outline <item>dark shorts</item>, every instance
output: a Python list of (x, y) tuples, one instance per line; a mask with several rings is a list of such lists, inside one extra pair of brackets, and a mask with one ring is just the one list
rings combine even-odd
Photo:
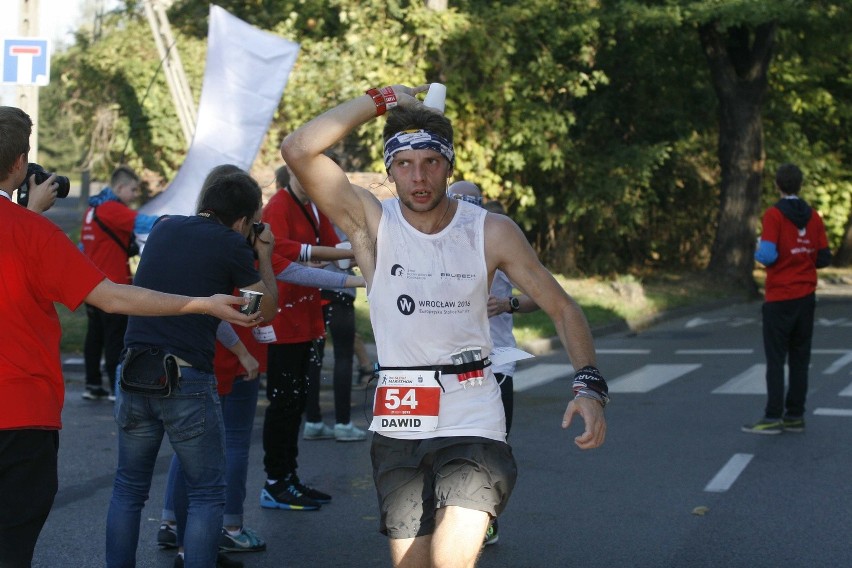
[(381, 515), (380, 532), (394, 539), (412, 538), (432, 534), (435, 528), (435, 513), (438, 508), (452, 506), (487, 512), (493, 517), (499, 516), (507, 504), (517, 477), (517, 468), (510, 446), (505, 443), (478, 437), (459, 437), (418, 440), (399, 440), (376, 434), (373, 438), (371, 452), (373, 471)]

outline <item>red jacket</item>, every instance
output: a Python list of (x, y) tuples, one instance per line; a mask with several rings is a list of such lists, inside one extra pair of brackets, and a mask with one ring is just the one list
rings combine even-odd
[(769, 208), (764, 214), (761, 241), (774, 244), (777, 251), (777, 259), (766, 267), (765, 301), (772, 302), (796, 299), (810, 295), (815, 291), (817, 282), (817, 268), (826, 265), (818, 261), (818, 256), (830, 257), (824, 224), (819, 214), (800, 199), (782, 199), (774, 206)]
[[(339, 241), (332, 224), (328, 218), (309, 203), (302, 208), (286, 189), (281, 189), (271, 198), (263, 210), (263, 221), (268, 222), (275, 237), (275, 252), (285, 258), (289, 256), (288, 251), (292, 252), (293, 242), (307, 244), (334, 247)], [(311, 341), (324, 336), (325, 332), (320, 293), (318, 289), (285, 283), (278, 281), (279, 305), (281, 310), (272, 323), (276, 338), (275, 343), (301, 343)], [(314, 223), (309, 221), (305, 211), (310, 215)]]
[[(84, 217), (82, 226), (80, 239), (83, 246), (83, 252), (91, 259), (94, 264), (102, 270), (111, 281), (122, 284), (127, 284), (131, 283), (131, 278), (126, 247), (133, 233), (134, 223), (138, 212), (118, 201), (108, 200), (96, 207), (89, 207)], [(123, 247), (105, 232), (94, 219), (95, 212), (100, 221), (113, 232), (121, 242), (125, 243)]]

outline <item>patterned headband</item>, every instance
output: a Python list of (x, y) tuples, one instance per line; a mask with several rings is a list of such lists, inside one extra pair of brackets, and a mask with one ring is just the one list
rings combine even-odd
[(390, 169), (394, 157), (398, 152), (406, 150), (430, 149), (438, 152), (446, 158), (452, 167), (454, 163), (455, 156), (452, 144), (447, 140), (438, 134), (425, 130), (421, 129), (419, 130), (410, 130), (399, 132), (390, 138), (384, 145), (384, 158), (386, 169)]

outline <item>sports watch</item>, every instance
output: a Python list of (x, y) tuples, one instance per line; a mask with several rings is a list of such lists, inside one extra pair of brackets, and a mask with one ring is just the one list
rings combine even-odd
[(520, 302), (518, 298), (519, 297), (511, 296), (509, 298), (509, 313), (513, 313), (521, 309)]

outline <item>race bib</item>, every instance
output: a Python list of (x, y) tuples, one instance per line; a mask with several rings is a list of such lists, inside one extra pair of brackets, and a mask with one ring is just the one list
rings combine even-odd
[(266, 326), (257, 326), (252, 329), (252, 334), (255, 340), (259, 343), (273, 343), (276, 339), (276, 335), (274, 329), (272, 325), (268, 325)]
[(437, 430), (441, 388), (436, 379), (436, 372), (415, 370), (387, 371), (379, 371), (379, 379), (374, 398), (373, 419), (369, 430), (377, 432), (427, 432)]

